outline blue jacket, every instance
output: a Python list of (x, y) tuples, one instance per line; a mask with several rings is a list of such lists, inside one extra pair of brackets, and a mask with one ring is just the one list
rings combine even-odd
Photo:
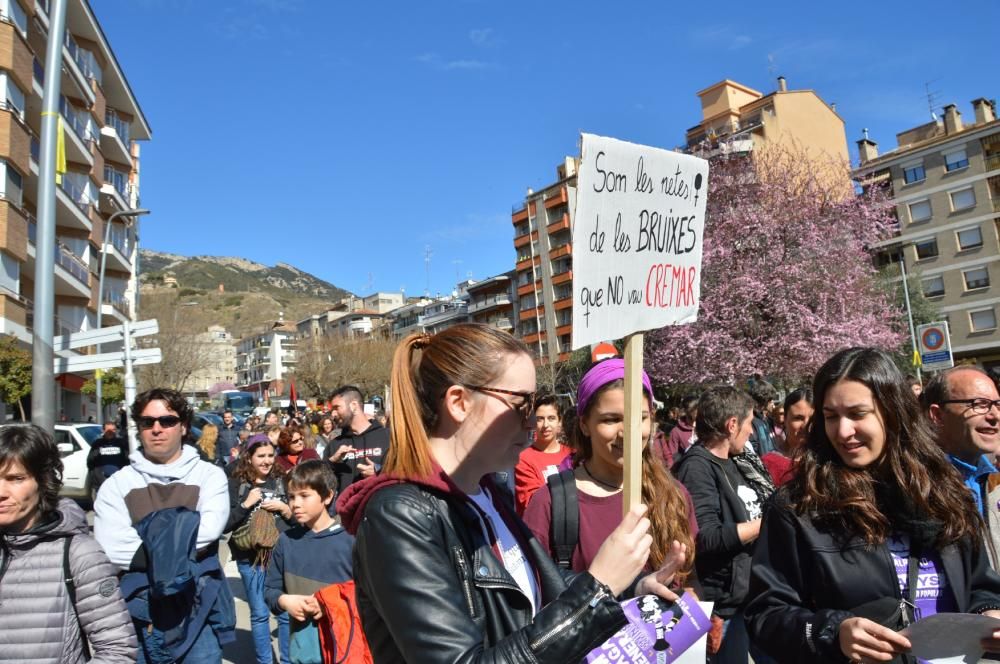
[(196, 539), (201, 519), (199, 513), (183, 507), (174, 507), (151, 512), (136, 525), (147, 558), (147, 571), (126, 573), (121, 580), (121, 588), (133, 619), (153, 627), (144, 640), (148, 661), (152, 664), (167, 664), (182, 658), (192, 645), (206, 623), (211, 626), (221, 645), (235, 640), (235, 609), (232, 595), (216, 552), (197, 560)]

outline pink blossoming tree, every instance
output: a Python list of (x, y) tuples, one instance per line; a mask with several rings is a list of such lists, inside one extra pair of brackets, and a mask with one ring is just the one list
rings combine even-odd
[(698, 320), (693, 324), (664, 328), (648, 335), (646, 368), (660, 385), (697, 384), (716, 381), (739, 382), (758, 372), (786, 385), (804, 381), (834, 352), (847, 346), (868, 345), (895, 351), (905, 342), (906, 316), (894, 306), (890, 293), (879, 287), (878, 276), (866, 247), (890, 235), (895, 219), (885, 194), (877, 190), (856, 197), (850, 190), (846, 169), (819, 168), (800, 151), (771, 147), (753, 157), (725, 157), (711, 163)]

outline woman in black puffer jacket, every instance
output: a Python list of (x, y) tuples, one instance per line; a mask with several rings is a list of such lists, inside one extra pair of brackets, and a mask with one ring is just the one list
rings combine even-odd
[(81, 664), (86, 661), (98, 664), (136, 662), (137, 643), (131, 619), (120, 593), (115, 569), (89, 532), (84, 513), (74, 502), (57, 497), (61, 484), (62, 463), (52, 436), (35, 425), (8, 426), (0, 430), (0, 663)]

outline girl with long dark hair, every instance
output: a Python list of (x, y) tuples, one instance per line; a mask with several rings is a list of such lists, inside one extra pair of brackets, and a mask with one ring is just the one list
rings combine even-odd
[[(572, 553), (571, 569), (578, 572), (587, 569), (603, 542), (620, 521), (623, 510), (623, 443), (625, 414), (624, 401), (624, 361), (617, 358), (596, 363), (581, 379), (577, 395), (578, 418), (569, 425), (569, 434), (576, 449), (573, 469), (552, 480), (552, 486), (561, 491), (561, 482), (572, 482), (574, 501), (564, 507), (579, 511), (579, 536)], [(675, 541), (682, 545), (686, 553), (685, 565), (674, 582), (682, 583), (693, 568), (694, 546), (697, 524), (689, 495), (655, 457), (650, 444), (654, 433), (652, 414), (652, 388), (647, 374), (643, 370), (642, 431), (642, 502), (649, 506), (650, 534), (653, 538), (649, 562), (651, 570), (660, 567), (671, 554)], [(544, 486), (533, 497), (524, 516), (525, 522), (554, 559), (558, 557), (551, 529), (553, 520), (562, 519), (563, 515), (553, 515), (553, 501), (549, 486)]]
[[(291, 508), (287, 505), (286, 490), (282, 475), (275, 462), (275, 448), (266, 434), (253, 434), (240, 454), (229, 482), (231, 511), (224, 532), (235, 531), (248, 522), (256, 511), (262, 510), (272, 516), (275, 528), (280, 532), (295, 524)], [(243, 547), (235, 536), (229, 539), (229, 548), (243, 582), (251, 614), (251, 629), (258, 664), (270, 664), (272, 660), (270, 629), (270, 613), (264, 597), (264, 585), (270, 548), (265, 549), (251, 545)], [(278, 615), (279, 631), (279, 647), (282, 662), (289, 662), (289, 625), (287, 612)]]
[[(815, 411), (795, 474), (767, 508), (753, 562), (748, 605), (745, 613), (751, 637), (757, 646), (780, 662), (895, 661), (909, 651), (910, 642), (896, 630), (914, 617), (944, 612), (971, 612), (1000, 617), (1000, 578), (990, 569), (981, 536), (982, 524), (971, 496), (934, 440), (927, 421), (891, 357), (875, 348), (852, 348), (837, 353), (820, 368), (813, 385)], [(982, 644), (987, 651), (1000, 651), (999, 632)]]

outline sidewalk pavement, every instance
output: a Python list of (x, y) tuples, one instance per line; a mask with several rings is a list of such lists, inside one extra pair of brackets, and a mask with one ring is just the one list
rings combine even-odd
[[(243, 584), (235, 562), (230, 559), (228, 547), (224, 539), (220, 544), (220, 555), (226, 562), (224, 569), (230, 588), (235, 599), (235, 606), (237, 619), (236, 626), (236, 642), (227, 645), (224, 649), (223, 664), (253, 664), (256, 660), (252, 635), (250, 629), (250, 613)], [(272, 649), (275, 657), (274, 661), (278, 662), (278, 653), (277, 624), (273, 615), (271, 621)]]

